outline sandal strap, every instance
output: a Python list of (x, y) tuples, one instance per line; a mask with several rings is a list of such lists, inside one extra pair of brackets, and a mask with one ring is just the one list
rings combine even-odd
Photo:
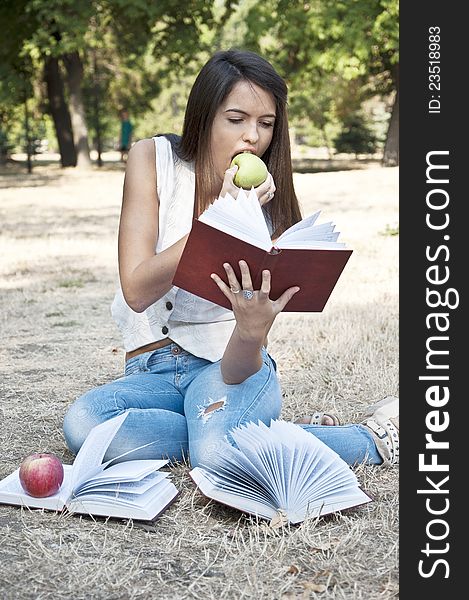
[(322, 418), (324, 414), (325, 413), (319, 412), (315, 412), (311, 415), (310, 424), (313, 425), (320, 425), (321, 423)]
[(383, 459), (383, 464), (388, 465), (392, 465), (399, 464), (399, 430), (391, 420), (387, 419), (379, 422), (374, 419), (368, 419), (364, 423), (372, 432), (378, 451)]
[(335, 415), (330, 413), (317, 411), (312, 414), (310, 419), (309, 424), (314, 425), (323, 425), (323, 419), (325, 416), (330, 418), (333, 422), (334, 425), (340, 425), (340, 423), (339, 418)]

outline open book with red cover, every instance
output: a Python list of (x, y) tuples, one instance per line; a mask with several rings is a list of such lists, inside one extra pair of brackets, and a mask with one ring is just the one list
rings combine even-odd
[(194, 219), (192, 228), (173, 280), (174, 285), (231, 310), (231, 304), (211, 278), (212, 273), (218, 274), (223, 280), (227, 281), (223, 263), (230, 263), (241, 283), (239, 260), (245, 260), (249, 266), (254, 290), (260, 289), (263, 269), (271, 272), (271, 299), (276, 300), (286, 289), (298, 285), (300, 289), (285, 307), (283, 311), (318, 312), (323, 310), (352, 252), (337, 240), (338, 234), (333, 223), (316, 224), (319, 212), (305, 218), (288, 229), (276, 240), (273, 246), (263, 210), (253, 189), (248, 193), (241, 189), (236, 199), (229, 195), (217, 199), (198, 219)]
[(280, 420), (272, 420), (269, 427), (260, 421), (256, 424), (251, 422), (233, 429), (229, 432), (237, 446), (225, 442), (223, 448), (210, 458), (210, 463), (193, 468), (189, 474), (202, 493), (208, 498), (250, 514), (273, 521), (279, 519), (295, 524), (300, 523), (308, 518), (314, 518), (365, 504), (372, 501), (371, 497), (361, 489), (356, 475), (346, 462), (322, 441), (296, 424)]

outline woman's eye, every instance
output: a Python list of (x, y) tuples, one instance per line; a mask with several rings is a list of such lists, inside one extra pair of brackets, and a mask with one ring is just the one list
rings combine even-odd
[[(269, 121), (261, 121), (263, 122), (259, 122), (259, 126), (263, 128), (272, 128), (274, 125), (274, 123)], [(230, 118), (227, 120), (231, 123), (236, 124), (242, 124), (245, 120), (241, 118)]]

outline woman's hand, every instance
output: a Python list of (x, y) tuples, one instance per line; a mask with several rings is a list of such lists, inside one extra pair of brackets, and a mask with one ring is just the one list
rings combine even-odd
[(230, 300), (236, 320), (236, 326), (228, 343), (221, 361), (221, 373), (225, 384), (239, 384), (262, 368), (263, 361), (261, 351), (266, 342), (268, 332), (276, 316), (299, 289), (299, 287), (292, 287), (288, 289), (275, 301), (270, 300), (271, 280), (270, 271), (263, 271), (261, 288), (254, 291), (248, 266), (245, 261), (239, 261), (241, 273), (241, 285), (229, 263), (224, 264), (229, 286), (217, 274), (212, 274), (213, 279), (226, 297)]
[[(276, 188), (272, 176), (269, 172), (266, 181), (254, 189), (261, 205), (262, 206), (271, 200), (274, 196)], [(231, 167), (225, 171), (225, 175), (221, 191), (219, 195), (223, 198), (228, 192), (232, 197), (236, 198), (239, 192), (240, 188), (234, 184), (233, 179), (238, 169), (237, 165)]]
[(269, 298), (271, 287), (271, 272), (265, 269), (262, 274), (262, 282), (260, 290), (253, 290), (253, 286), (249, 268), (245, 260), (240, 260), (239, 264), (241, 272), (241, 283), (239, 282), (233, 269), (227, 262), (223, 265), (227, 274), (228, 286), (216, 273), (211, 276), (225, 296), (230, 300), (235, 317), (240, 338), (246, 341), (252, 342), (256, 341), (262, 344), (275, 318), (283, 309), (293, 296), (300, 288), (295, 286), (288, 289), (275, 301)]

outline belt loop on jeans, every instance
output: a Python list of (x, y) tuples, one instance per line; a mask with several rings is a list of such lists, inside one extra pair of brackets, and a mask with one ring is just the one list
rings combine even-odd
[(148, 351), (147, 353), (143, 353), (139, 355), (139, 370), (142, 371), (147, 371), (149, 370), (147, 366), (148, 360), (151, 355)]

